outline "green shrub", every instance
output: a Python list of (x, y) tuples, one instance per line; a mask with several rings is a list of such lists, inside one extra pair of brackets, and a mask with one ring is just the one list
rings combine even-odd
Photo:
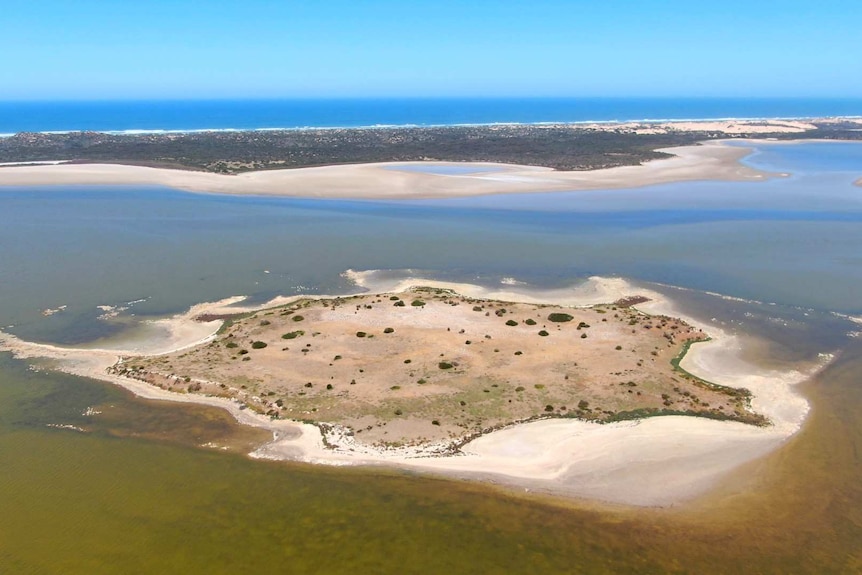
[(304, 319), (304, 317), (300, 315), (293, 315), (291, 319), (296, 322), (303, 321)]
[(240, 355), (244, 355), (249, 353), (248, 350), (244, 349), (240, 349), (238, 353)]
[(327, 390), (331, 390), (333, 389), (333, 385), (331, 384), (327, 384), (326, 388)]
[(479, 306), (474, 306), (472, 309), (472, 311), (476, 312), (480, 312), (483, 311), (483, 308)]
[(439, 426), (440, 424), (439, 420), (435, 420), (437, 419), (431, 421), (432, 425)]
[(356, 337), (361, 338), (363, 338), (367, 336), (367, 333), (362, 331), (358, 331), (357, 333), (356, 331)]
[(517, 392), (521, 392), (525, 391), (525, 388), (523, 386), (519, 386), (514, 390)]
[(531, 318), (529, 318), (525, 320), (525, 324), (532, 326), (536, 325), (537, 322), (533, 319)]
[(251, 347), (254, 349), (262, 349), (267, 347), (266, 343), (262, 341), (256, 341), (252, 342)]
[(554, 410), (553, 406), (551, 405), (546, 405), (544, 409), (547, 412), (553, 412)]
[(226, 348), (237, 348), (238, 346), (239, 345), (235, 342), (231, 341), (226, 344)]
[(451, 363), (447, 362), (439, 362), (438, 365), (439, 369), (443, 370), (447, 370), (452, 368), (455, 366)]
[(301, 330), (297, 330), (292, 332), (286, 333), (281, 336), (283, 337), (281, 338), (290, 340), (302, 336), (305, 332)]
[(396, 296), (392, 296), (388, 299), (390, 299), (390, 301), (399, 301), (400, 299), (400, 297)]
[(271, 324), (271, 322), (267, 320), (262, 320), (259, 325), (262, 326), (267, 326)]
[(394, 333), (394, 328), (388, 327), (383, 330), (383, 333), (388, 334)]
[(411, 305), (415, 307), (420, 307), (425, 305), (427, 304), (423, 301), (418, 299), (411, 301)]
[(549, 334), (546, 330), (542, 330), (538, 332), (538, 335), (544, 337), (548, 336)]
[(535, 384), (534, 387), (535, 389), (540, 390), (541, 390), (545, 388), (545, 385), (543, 384)]
[(566, 322), (573, 321), (574, 317), (566, 313), (551, 313), (547, 319), (552, 322)]
[(391, 390), (400, 390), (402, 386), (396, 385), (390, 387)]
[(518, 324), (518, 322), (510, 319), (506, 321), (506, 325), (509, 326), (517, 326)]
[(395, 415), (398, 416), (402, 415), (402, 413), (403, 413), (401, 409), (396, 409), (394, 412)]
[(397, 307), (403, 307), (406, 305), (404, 301), (402, 300), (398, 300), (400, 301), (396, 301), (393, 305)]

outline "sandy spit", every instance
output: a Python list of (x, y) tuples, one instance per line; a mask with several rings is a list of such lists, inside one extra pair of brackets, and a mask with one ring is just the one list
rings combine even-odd
[[(686, 316), (685, 321), (704, 329), (714, 340), (694, 345), (682, 363), (685, 369), (709, 381), (749, 389), (754, 393), (753, 408), (769, 417), (774, 424), (766, 428), (685, 416), (662, 417), (603, 425), (568, 419), (552, 419), (517, 425), (482, 436), (464, 446), (460, 455), (424, 458), (421, 453), (376, 449), (355, 445), (348, 436), (338, 440), (336, 449), (326, 447), (317, 426), (267, 418), (242, 408), (240, 403), (222, 398), (172, 393), (132, 379), (107, 375), (104, 371), (122, 355), (160, 354), (210, 341), (222, 322), (199, 323), (193, 320), (198, 314), (245, 310), (237, 305), (244, 299), (238, 297), (196, 306), (179, 316), (154, 322), (147, 338), (98, 349), (74, 349), (22, 341), (15, 336), (0, 332), (0, 347), (20, 358), (52, 358), (62, 371), (115, 383), (142, 397), (210, 405), (227, 409), (240, 423), (271, 430), (274, 440), (252, 452), (251, 457), (302, 461), (332, 465), (384, 465), (464, 478), (479, 479), (531, 490), (638, 506), (668, 506), (702, 495), (736, 467), (772, 451), (800, 429), (808, 410), (808, 404), (793, 388), (814, 373), (766, 371), (741, 359), (739, 339)], [(633, 286), (620, 278), (595, 278), (570, 288), (553, 290), (533, 290), (507, 285), (498, 290), (467, 284), (454, 284), (419, 278), (383, 279), (375, 272), (350, 272), (346, 274), (362, 289), (374, 292), (398, 291), (413, 285), (445, 287), (473, 297), (574, 306), (611, 302), (625, 296), (644, 295), (653, 299), (637, 307), (646, 312), (680, 316), (663, 295)], [(290, 302), (302, 296), (275, 299), (264, 307)]]
[(580, 172), (564, 172), (542, 167), (481, 163), (470, 163), (478, 171), (467, 174), (448, 175), (416, 171), (415, 166), (464, 166), (469, 164), (437, 162), (377, 163), (260, 171), (233, 175), (110, 164), (73, 164), (17, 166), (0, 168), (0, 186), (90, 185), (161, 186), (192, 192), (223, 194), (345, 199), (420, 199), (471, 196), (492, 194), (567, 191), (636, 187), (680, 181), (703, 180), (764, 180), (771, 175), (740, 164), (739, 160), (752, 152), (749, 148), (730, 146), (716, 141), (697, 146), (676, 147), (664, 150), (675, 157), (649, 162), (640, 166), (628, 166)]

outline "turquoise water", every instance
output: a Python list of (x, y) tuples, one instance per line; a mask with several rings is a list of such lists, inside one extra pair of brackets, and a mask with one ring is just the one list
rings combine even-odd
[[(29, 371), (0, 353), (0, 571), (13, 573), (184, 572), (270, 571), (333, 572), (656, 572), (853, 572), (862, 534), (860, 479), (862, 350), (852, 333), (859, 326), (836, 313), (861, 313), (862, 190), (850, 184), (862, 171), (862, 145), (766, 146), (749, 161), (791, 173), (789, 177), (756, 184), (700, 182), (627, 190), (406, 202), (355, 202), (193, 195), (159, 188), (0, 189), (0, 325), (23, 337), (70, 343), (88, 341), (125, 329), (98, 319), (98, 305), (125, 305), (134, 317), (172, 313), (202, 301), (243, 293), (261, 301), (275, 294), (347, 292), (354, 288), (341, 275), (345, 269), (390, 269), (394, 277), (407, 273), (495, 285), (508, 276), (540, 286), (561, 286), (591, 275), (621, 275), (666, 291), (688, 312), (734, 330), (768, 339), (768, 346), (754, 350), (761, 361), (787, 366), (837, 352), (840, 361), (809, 390), (815, 405), (811, 425), (757, 474), (759, 483), (709, 509), (708, 517), (641, 512), (575, 510), (518, 500), (474, 486), (403, 475), (267, 464), (195, 447), (209, 440), (244, 444), (221, 412), (135, 401), (120, 391), (78, 378)], [(45, 427), (49, 424), (79, 425), (85, 432)], [(81, 415), (91, 405), (104, 412), (98, 419)], [(726, 300), (702, 289), (755, 301)], [(41, 312), (66, 305), (66, 309), (47, 317)]]
[(440, 98), (434, 99), (404, 98), (397, 99), (243, 100), (225, 100), (54, 102), (0, 102), (0, 133), (89, 130), (100, 131), (137, 131), (245, 129), (378, 126), (609, 121), (678, 119), (823, 117), (862, 115), (862, 99), (790, 98)]

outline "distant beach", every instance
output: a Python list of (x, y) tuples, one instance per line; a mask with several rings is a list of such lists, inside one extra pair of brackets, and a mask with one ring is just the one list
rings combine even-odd
[(664, 150), (675, 157), (650, 162), (642, 166), (624, 166), (598, 170), (566, 172), (531, 166), (516, 166), (505, 164), (471, 164), (475, 171), (465, 174), (434, 173), (433, 166), (455, 166), (463, 168), (464, 164), (437, 162), (348, 165), (248, 172), (230, 176), (210, 173), (112, 164), (72, 164), (15, 166), (0, 169), (0, 186), (91, 185), (159, 185), (186, 191), (205, 193), (320, 198), (387, 199), (422, 199), (512, 193), (606, 189), (643, 186), (670, 182), (711, 179), (717, 180), (752, 181), (764, 180), (772, 175), (741, 165), (738, 161), (750, 153), (751, 149), (722, 145), (719, 141), (704, 145), (680, 147)]

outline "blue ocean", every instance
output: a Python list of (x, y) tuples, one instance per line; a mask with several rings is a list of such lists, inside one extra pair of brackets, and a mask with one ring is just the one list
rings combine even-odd
[(236, 100), (0, 102), (0, 135), (25, 132), (74, 131), (81, 130), (115, 132), (276, 129), (393, 126), (426, 126), (510, 123), (558, 123), (604, 121), (745, 118), (807, 118), (837, 116), (862, 116), (862, 99), (712, 98), (449, 98), (445, 99), (332, 99)]

